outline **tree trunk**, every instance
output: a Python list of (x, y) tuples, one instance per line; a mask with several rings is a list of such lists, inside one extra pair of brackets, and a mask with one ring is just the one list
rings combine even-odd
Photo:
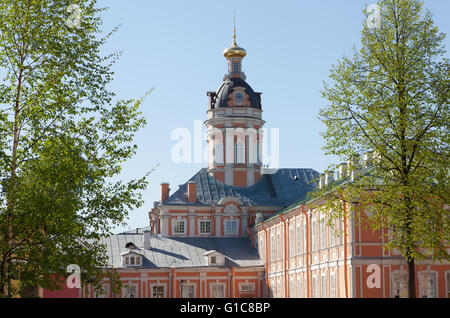
[(415, 270), (415, 265), (414, 258), (411, 258), (407, 260), (408, 270), (408, 298), (416, 298), (416, 289)]

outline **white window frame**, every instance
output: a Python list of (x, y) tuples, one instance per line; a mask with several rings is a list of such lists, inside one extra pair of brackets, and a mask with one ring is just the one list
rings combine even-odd
[[(157, 283), (155, 284), (150, 284), (150, 288), (151, 298), (166, 298), (166, 284)], [(154, 287), (155, 288), (159, 288), (162, 287), (162, 297), (155, 297)]]
[(321, 298), (327, 298), (327, 284), (328, 282), (326, 274), (322, 274), (321, 277)]
[(302, 278), (299, 274), (297, 277), (297, 293), (296, 298), (302, 298), (303, 294), (302, 282)]
[(316, 251), (318, 249), (317, 246), (317, 222), (315, 218), (312, 218), (311, 233), (311, 240), (312, 244), (311, 245), (312, 251)]
[[(124, 288), (123, 286), (122, 289), (122, 298), (138, 298), (138, 285), (136, 284), (125, 284)], [(131, 295), (130, 290), (134, 289), (135, 295), (135, 297), (130, 297)]]
[(322, 217), (320, 220), (319, 230), (320, 232), (320, 247), (321, 249), (325, 249), (326, 247), (326, 227), (325, 218)]
[[(216, 282), (214, 283), (210, 283), (210, 298), (225, 298), (226, 287), (225, 283), (220, 283)], [(217, 295), (217, 289), (219, 286), (222, 290), (222, 295), (220, 296)], [(214, 289), (216, 289), (216, 293), (215, 294)]]
[(297, 255), (300, 255), (301, 253), (301, 240), (302, 236), (301, 235), (301, 225), (299, 220), (297, 220), (296, 229), (296, 249)]
[(289, 224), (289, 257), (294, 257), (294, 242), (295, 244), (294, 237), (294, 225), (291, 221)]
[[(186, 234), (186, 220), (182, 219), (174, 219), (173, 222), (173, 233), (177, 235)], [(179, 231), (179, 228), (180, 224), (183, 224), (183, 232)]]
[[(239, 232), (239, 224), (238, 219), (229, 219), (225, 220), (225, 234), (228, 235), (237, 235)], [(235, 224), (234, 226), (228, 225), (230, 224)], [(233, 229), (236, 231), (231, 231), (229, 230)]]
[(215, 154), (215, 163), (220, 165), (224, 164), (224, 149), (222, 140), (221, 140), (215, 144), (215, 150), (214, 148)]
[[(400, 295), (399, 293), (400, 298), (407, 298), (408, 296), (407, 276), (407, 272), (403, 270), (395, 270), (391, 272), (390, 282), (391, 284), (391, 297), (396, 299), (397, 293), (398, 295), (397, 290), (400, 291)], [(393, 283), (396, 281), (400, 284), (399, 288), (394, 288), (396, 284)]]
[[(190, 283), (184, 283), (183, 286), (182, 291), (181, 289), (182, 295), (181, 293), (181, 298), (197, 298), (195, 297), (196, 293), (196, 284)], [(186, 295), (186, 287), (192, 288), (193, 292), (192, 293), (193, 296), (191, 297)]]
[(245, 143), (240, 140), (238, 140), (235, 145), (235, 164), (245, 164)]
[(434, 297), (430, 297), (433, 298), (437, 298), (439, 297), (438, 292), (438, 287), (437, 285), (439, 281), (438, 278), (438, 272), (434, 270), (421, 270), (423, 271), (419, 271), (418, 276), (419, 297), (419, 298), (423, 298), (424, 294), (423, 291), (425, 287), (423, 285), (423, 280), (425, 275), (433, 275), (434, 277)]
[(295, 294), (295, 289), (294, 276), (291, 276), (289, 280), (289, 298), (294, 298)]
[(449, 298), (450, 298), (450, 270), (445, 272), (445, 279), (446, 293), (446, 297)]
[(318, 295), (318, 282), (317, 277), (315, 274), (312, 278), (312, 282), (311, 286), (312, 290), (312, 298), (319, 298), (317, 297)]
[(330, 272), (330, 298), (336, 298), (336, 276), (335, 272)]
[[(256, 289), (255, 287), (255, 283), (253, 282), (240, 282), (242, 283), (238, 283), (238, 288), (239, 292), (244, 293), (255, 293)], [(250, 287), (248, 288), (243, 288), (245, 287)]]
[[(200, 219), (199, 222), (198, 227), (199, 225), (199, 234), (211, 234), (212, 223), (211, 220), (205, 220)], [(202, 223), (209, 223), (209, 231), (205, 232), (202, 231)]]
[(105, 284), (107, 283), (103, 284), (102, 285), (103, 293), (101, 294), (97, 294), (94, 289), (94, 297), (97, 298), (107, 298), (111, 297), (109, 295), (109, 284)]
[(275, 235), (273, 228), (271, 231), (271, 240), (270, 244), (271, 250), (271, 261), (275, 261), (276, 252)]

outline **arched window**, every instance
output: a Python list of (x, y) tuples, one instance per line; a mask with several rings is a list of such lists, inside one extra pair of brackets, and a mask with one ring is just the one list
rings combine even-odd
[(223, 146), (222, 142), (217, 142), (215, 146), (215, 163), (218, 164), (222, 164), (224, 163), (224, 159)]
[(235, 144), (235, 163), (238, 164), (245, 164), (245, 146), (243, 142), (239, 141)]

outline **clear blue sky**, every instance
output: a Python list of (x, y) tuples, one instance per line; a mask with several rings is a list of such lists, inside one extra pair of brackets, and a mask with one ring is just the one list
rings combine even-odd
[[(353, 45), (359, 46), (362, 24), (365, 18), (362, 12), (366, 5), (377, 1), (343, 0), (239, 1), (235, 0), (219, 1), (199, 1), (171, 0), (157, 1), (139, 0), (121, 1), (101, 0), (99, 6), (109, 6), (109, 10), (103, 14), (104, 30), (108, 31), (121, 23), (121, 29), (112, 37), (104, 48), (104, 53), (123, 50), (123, 56), (114, 67), (115, 77), (111, 87), (120, 98), (139, 97), (151, 88), (155, 88), (142, 105), (142, 110), (148, 121), (148, 126), (140, 131), (135, 140), (139, 147), (138, 154), (125, 164), (120, 179), (137, 178), (159, 164), (151, 175), (148, 189), (143, 193), (145, 201), (144, 206), (129, 213), (128, 226), (116, 228), (114, 232), (148, 225), (148, 212), (160, 197), (160, 182), (165, 181), (170, 182), (172, 193), (206, 164), (176, 164), (171, 161), (171, 149), (177, 143), (171, 140), (171, 133), (175, 128), (183, 127), (193, 130), (194, 120), (205, 120), (208, 103), (206, 91), (216, 91), (226, 72), (226, 61), (222, 54), (223, 50), (232, 44), (233, 10), (236, 10), (237, 43), (248, 51), (242, 65), (248, 81), (254, 90), (262, 92), (263, 117), (267, 128), (280, 128), (280, 166), (286, 168), (312, 168), (322, 172), (330, 163), (336, 163), (339, 159), (326, 156), (321, 148), (325, 144), (319, 133), (324, 127), (317, 117), (319, 108), (326, 105), (320, 94), (324, 80), (328, 81), (330, 67), (344, 54), (350, 54)], [(426, 0), (424, 6), (434, 14), (434, 20), (440, 31), (448, 34), (450, 30), (450, 0)], [(449, 39), (445, 43), (449, 49)]]

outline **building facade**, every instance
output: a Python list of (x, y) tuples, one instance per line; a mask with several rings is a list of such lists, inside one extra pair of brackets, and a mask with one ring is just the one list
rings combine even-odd
[[(327, 216), (321, 210), (321, 200), (307, 200), (307, 193), (315, 188), (319, 173), (312, 169), (298, 168), (267, 171), (261, 165), (262, 128), (266, 122), (262, 119), (261, 93), (254, 91), (246, 81), (242, 63), (247, 51), (237, 45), (235, 34), (232, 45), (223, 52), (229, 67), (218, 90), (207, 92), (209, 103), (205, 124), (207, 128), (209, 156), (208, 167), (202, 169), (172, 193), (169, 183), (161, 183), (161, 198), (149, 213), (149, 226), (102, 239), (100, 243), (107, 246), (108, 268), (114, 268), (120, 276), (124, 286), (119, 294), (113, 294), (108, 279), (102, 282), (104, 293), (98, 294), (89, 285), (77, 290), (48, 291), (41, 292), (42, 297), (84, 297), (180, 298), (249, 297), (331, 298), (406, 297), (406, 263), (397, 253), (385, 251), (379, 233), (371, 233), (355, 223), (354, 218), (344, 218), (331, 227), (326, 224)], [(450, 297), (450, 267), (448, 263), (438, 265), (425, 262), (417, 265), (418, 297)], [(332, 182), (335, 175), (328, 173), (322, 181)]]
[[(408, 280), (406, 259), (402, 258), (400, 252), (395, 250), (391, 251), (383, 248), (389, 235), (387, 231), (374, 232), (364, 227), (364, 210), (358, 218), (354, 215), (335, 220), (333, 226), (328, 226), (328, 214), (324, 212), (322, 200), (303, 197), (293, 204), (252, 227), (259, 253), (265, 265), (266, 293), (270, 297), (305, 298), (408, 298)], [(433, 263), (430, 259), (416, 263), (416, 297), (425, 298), (450, 298), (450, 266), (449, 262)], [(321, 174), (320, 183), (334, 182), (334, 173)], [(340, 173), (337, 182), (343, 187), (351, 176)], [(360, 169), (367, 168), (368, 159)], [(365, 158), (371, 157), (369, 152)], [(344, 205), (344, 209), (350, 208)]]

